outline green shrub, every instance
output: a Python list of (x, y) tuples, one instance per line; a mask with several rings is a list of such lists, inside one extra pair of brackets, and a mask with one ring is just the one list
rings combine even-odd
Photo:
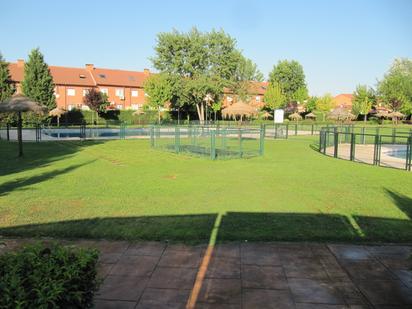
[(37, 244), (28, 246), (17, 252), (9, 253), (0, 256), (0, 308), (91, 308), (93, 304), (93, 295), (98, 286), (96, 275), (96, 265), (98, 258), (97, 250), (78, 249), (71, 247), (65, 247), (55, 244), (48, 246)]

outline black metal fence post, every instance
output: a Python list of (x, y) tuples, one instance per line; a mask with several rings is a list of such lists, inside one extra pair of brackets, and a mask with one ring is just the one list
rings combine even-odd
[(339, 137), (339, 134), (336, 129), (334, 133), (334, 157), (337, 158), (338, 156), (338, 145), (339, 145), (338, 141)]
[(411, 171), (412, 165), (412, 136), (410, 136), (409, 135), (407, 144), (406, 159), (406, 165), (405, 167), (407, 171)]
[(354, 161), (355, 155), (355, 141), (356, 135), (353, 133), (351, 133), (351, 138), (350, 155), (350, 160), (353, 161)]
[(8, 122), (6, 125), (6, 131), (7, 141), (10, 141), (10, 125)]

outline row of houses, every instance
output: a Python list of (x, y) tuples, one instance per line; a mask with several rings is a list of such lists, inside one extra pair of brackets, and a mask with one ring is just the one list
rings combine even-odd
[[(133, 71), (98, 68), (91, 64), (87, 64), (82, 68), (77, 68), (57, 66), (49, 66), (55, 85), (55, 94), (57, 106), (67, 110), (78, 109), (89, 109), (83, 103), (83, 99), (86, 94), (91, 88), (95, 88), (108, 96), (111, 108), (120, 110), (127, 109), (137, 110), (141, 109), (146, 102), (147, 95), (144, 90), (144, 84), (146, 79), (152, 74), (148, 68), (141, 71)], [(251, 82), (249, 90), (250, 103), (255, 109), (260, 109), (264, 106), (263, 98), (269, 82)], [(9, 63), (9, 69), (12, 81), (16, 86), (18, 92), (21, 92), (21, 83), (24, 77), (24, 60), (19, 59), (16, 63)], [(342, 94), (335, 97), (335, 106), (340, 107), (344, 107), (350, 109), (352, 105), (352, 95), (348, 94)], [(223, 106), (231, 105), (238, 98), (228, 89), (224, 89)]]

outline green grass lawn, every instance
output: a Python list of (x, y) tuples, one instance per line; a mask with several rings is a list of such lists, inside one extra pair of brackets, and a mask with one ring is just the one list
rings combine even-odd
[(17, 147), (15, 143), (0, 142), (0, 236), (21, 236), (84, 237), (89, 238), (163, 240), (194, 242), (208, 242), (214, 223), (218, 221), (218, 241), (246, 240), (252, 241), (286, 240), (331, 241), (377, 241), (412, 242), (412, 174), (405, 171), (365, 165), (323, 156), (313, 149), (318, 137), (293, 137), (288, 140), (266, 141), (264, 157), (216, 161), (149, 149), (149, 140), (122, 140), (94, 142), (61, 142), (25, 143), (25, 158), (16, 159)]

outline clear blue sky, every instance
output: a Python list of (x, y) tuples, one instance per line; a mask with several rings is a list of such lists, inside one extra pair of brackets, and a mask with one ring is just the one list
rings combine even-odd
[(296, 59), (303, 65), (311, 94), (352, 92), (358, 83), (374, 86), (388, 68), (395, 57), (412, 57), (412, 0), (317, 0), (309, 1), (217, 0), (199, 1), (195, 0), (107, 1), (26, 1), (5, 1), (1, 2), (0, 37), (0, 50), (8, 62), (25, 57), (33, 47), (40, 47), (49, 65), (82, 66), (86, 63), (92, 63), (99, 67), (139, 70), (147, 67), (152, 69), (149, 57), (153, 56), (153, 47), (156, 43), (156, 33), (176, 29), (187, 32), (193, 25), (204, 31), (222, 28), (237, 40), (239, 48), (258, 65), (266, 77), (276, 62), (281, 59)]

